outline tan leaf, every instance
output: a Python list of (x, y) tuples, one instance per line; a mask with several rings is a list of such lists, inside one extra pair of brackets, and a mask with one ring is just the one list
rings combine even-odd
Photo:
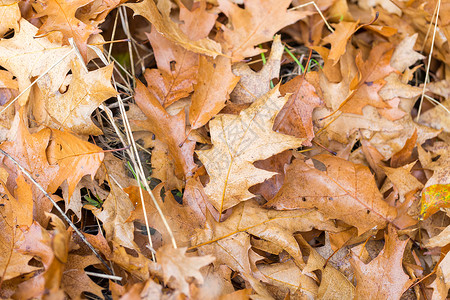
[(146, 121), (134, 121), (133, 123), (144, 129), (154, 133), (157, 139), (164, 143), (168, 148), (170, 158), (174, 161), (175, 167), (175, 173), (178, 178), (182, 179), (191, 176), (197, 165), (194, 163), (193, 158), (195, 143), (186, 137), (185, 124), (185, 114), (184, 110), (173, 116), (168, 113), (157, 100), (140, 81), (137, 81), (135, 100), (137, 105), (148, 118)]
[(397, 233), (393, 226), (389, 226), (387, 235), (385, 233), (385, 245), (383, 249), (376, 258), (372, 260), (369, 264), (365, 264), (354, 254), (351, 263), (355, 270), (356, 280), (357, 281), (355, 299), (399, 299), (405, 291), (412, 284), (413, 280), (410, 280), (408, 275), (405, 274), (402, 267), (403, 253), (408, 240), (401, 241), (398, 237)]
[(140, 15), (150, 21), (157, 31), (173, 42), (181, 46), (190, 51), (214, 57), (221, 54), (221, 46), (217, 43), (207, 38), (205, 38), (193, 41), (185, 34), (181, 30), (177, 23), (171, 20), (170, 15), (171, 5), (170, 1), (166, 0), (159, 1), (157, 6), (153, 0), (145, 0), (139, 3), (130, 3), (125, 5), (133, 10), (135, 14)]
[(292, 93), (290, 96), (288, 101), (282, 109), (275, 119), (274, 128), (275, 131), (286, 134), (305, 139), (302, 145), (311, 146), (311, 141), (314, 137), (312, 118), (312, 113), (316, 107), (320, 107), (323, 103), (316, 93), (315, 87), (305, 80), (303, 76), (299, 75), (280, 87), (281, 94)]
[(113, 65), (111, 65), (86, 73), (78, 61), (74, 60), (72, 67), (73, 74), (68, 89), (63, 93), (58, 91), (54, 92), (47, 86), (40, 85), (43, 90), (45, 105), (42, 109), (46, 112), (41, 114), (43, 117), (39, 121), (57, 128), (61, 126), (68, 128), (78, 134), (91, 135), (99, 135), (103, 133), (98, 127), (93, 124), (90, 117), (93, 111), (104, 101), (111, 97), (114, 97), (117, 93), (110, 82), (113, 70)]
[[(33, 77), (41, 75), (50, 67), (55, 63), (57, 59), (61, 58), (71, 50), (71, 47), (65, 46), (61, 46), (61, 42), (56, 39), (50, 40), (52, 36), (35, 39), (34, 37), (37, 33), (38, 29), (23, 18), (19, 21), (20, 30), (10, 39), (2, 39), (0, 42), (0, 65), (12, 73), (17, 78), (19, 86), (19, 91), (22, 91), (30, 85)], [(49, 71), (45, 80), (51, 91), (56, 91), (61, 85), (65, 76), (70, 68), (70, 62), (76, 56), (73, 54), (64, 59), (63, 61)], [(27, 102), (29, 91), (19, 98), (19, 104), (23, 105)]]
[(73, 38), (84, 60), (87, 61), (87, 41), (92, 34), (99, 33), (99, 29), (91, 25), (91, 22), (85, 23), (81, 22), (75, 15), (78, 9), (93, 1), (91, 0), (47, 0), (45, 1), (33, 3), (35, 8), (38, 13), (35, 17), (40, 18), (45, 17), (42, 25), (37, 34), (39, 36), (44, 36), (49, 33), (55, 31), (61, 32), (66, 45), (68, 43), (68, 38)]
[(197, 83), (194, 87), (194, 92), (191, 98), (192, 101), (189, 112), (189, 118), (192, 129), (196, 129), (204, 125), (224, 107), (229, 95), (236, 85), (240, 78), (236, 76), (231, 72), (231, 62), (228, 58), (221, 56), (214, 59), (215, 60), (202, 56), (200, 58)]
[(0, 25), (0, 37), (4, 38), (3, 37), (6, 32), (10, 29), (14, 29), (15, 31), (19, 31), (19, 22), (21, 15), (18, 3), (14, 0), (2, 0), (0, 3), (0, 16), (2, 16), (2, 21)]
[(385, 227), (387, 222), (392, 221), (396, 216), (396, 210), (385, 202), (375, 183), (373, 176), (368, 168), (362, 165), (358, 165), (339, 158), (327, 155), (319, 155), (313, 157), (311, 162), (304, 162), (297, 158), (291, 165), (287, 167), (285, 183), (278, 193), (266, 206), (285, 210), (303, 208), (316, 208), (328, 218), (339, 219), (350, 225), (357, 227), (359, 235), (375, 227), (381, 229)]
[(122, 189), (112, 182), (110, 195), (104, 201), (101, 209), (93, 207), (90, 208), (96, 217), (103, 222), (103, 227), (106, 234), (106, 238), (110, 241), (114, 241), (119, 244), (131, 249), (136, 249), (137, 247), (134, 241), (134, 226), (132, 222), (127, 222), (127, 220), (130, 216), (132, 211), (134, 210), (134, 206), (127, 194)]
[(345, 52), (348, 41), (356, 30), (358, 22), (339, 22), (335, 27), (335, 31), (331, 34), (327, 36), (323, 39), (323, 43), (328, 44), (326, 43), (331, 43), (331, 49), (327, 59), (333, 61), (333, 66), (338, 62), (340, 58)]
[(415, 162), (412, 163), (398, 168), (383, 167), (386, 174), (395, 187), (398, 191), (400, 196), (399, 200), (402, 204), (405, 200), (405, 195), (411, 191), (415, 192), (421, 190), (425, 186), (420, 182), (410, 173), (412, 168), (415, 164)]
[(417, 32), (413, 35), (405, 37), (397, 46), (391, 58), (390, 62), (391, 66), (401, 72), (406, 71), (404, 70), (412, 65), (418, 60), (426, 58), (421, 54), (413, 50), (418, 36)]
[(273, 78), (279, 78), (281, 58), (285, 47), (282, 45), (280, 35), (276, 35), (273, 41), (270, 54), (266, 62), (260, 71), (256, 72), (251, 69), (247, 63), (240, 62), (233, 65), (233, 73), (240, 77), (239, 83), (233, 91), (231, 95), (232, 101), (238, 104), (248, 103), (252, 103), (257, 99), (270, 91), (270, 83)]
[(171, 245), (161, 247), (156, 253), (156, 257), (158, 262), (162, 268), (164, 276), (164, 280), (166, 285), (173, 277), (174, 281), (172, 285), (183, 293), (188, 296), (190, 295), (189, 290), (189, 286), (187, 279), (191, 277), (201, 284), (203, 283), (203, 277), (200, 271), (201, 268), (208, 265), (216, 259), (209, 255), (200, 257), (192, 256), (186, 256), (186, 252), (187, 248), (182, 248), (174, 249)]
[(239, 61), (246, 57), (250, 57), (261, 53), (261, 50), (254, 48), (254, 46), (272, 40), (273, 36), (281, 29), (313, 13), (304, 11), (286, 11), (292, 0), (267, 0), (263, 1), (253, 0), (244, 0), (245, 8), (241, 8), (237, 5), (227, 0), (218, 0), (220, 10), (228, 17), (229, 22), (228, 26), (222, 25), (221, 28), (223, 31), (222, 43), (225, 50), (225, 54), (233, 56), (233, 61)]
[(90, 175), (92, 179), (94, 177), (104, 157), (102, 149), (88, 142), (84, 141), (69, 133), (57, 130), (52, 130), (51, 141), (46, 151), (48, 159), (50, 164), (59, 166), (58, 174), (53, 182), (50, 184), (48, 189), (52, 192), (56, 191), (63, 181), (67, 180), (69, 187), (68, 193), (69, 199), (72, 195), (76, 186), (83, 176)]
[(248, 190), (249, 187), (271, 177), (274, 173), (255, 168), (252, 163), (257, 160), (265, 159), (284, 150), (301, 146), (302, 140), (272, 131), (274, 117), (287, 100), (287, 97), (281, 97), (277, 86), (259, 99), (238, 115), (219, 115), (210, 122), (211, 136), (213, 145), (212, 149), (197, 151), (199, 158), (204, 165), (210, 177), (210, 181), (206, 186), (205, 191), (214, 207), (221, 213), (225, 210), (253, 196)]

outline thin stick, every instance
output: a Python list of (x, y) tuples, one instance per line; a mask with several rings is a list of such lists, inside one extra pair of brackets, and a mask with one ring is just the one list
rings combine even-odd
[(331, 32), (334, 32), (334, 30), (327, 21), (323, 15), (321, 11), (314, 1), (313, 1), (306, 3), (292, 8), (287, 11), (295, 10), (299, 8), (301, 8), (312, 4), (315, 8), (323, 20), (327, 27)]
[(26, 88), (17, 96), (0, 111), (0, 115), (5, 111), (26, 92), (37, 82), (43, 77), (57, 65), (67, 57), (74, 52), (74, 48), (71, 49), (71, 50), (64, 55), (56, 62), (51, 66), (42, 74), (37, 78)]
[(85, 271), (86, 275), (94, 276), (95, 277), (108, 279), (120, 281), (122, 280), (122, 277), (118, 276), (104, 274), (91, 272), (87, 271)]
[(81, 239), (91, 250), (94, 254), (107, 269), (112, 275), (114, 273), (107, 263), (96, 250), (90, 242), (85, 238), (83, 234), (73, 223), (67, 216), (63, 211), (45, 190), (30, 174), (27, 170), (19, 164), (19, 162), (6, 152), (0, 148), (0, 153), (1, 153), (10, 159), (33, 183), (52, 203), (53, 205), (63, 217), (66, 221), (74, 230)]
[(441, 0), (438, 0), (437, 8), (437, 12), (436, 16), (434, 29), (430, 51), (428, 59), (428, 61), (425, 79), (421, 96), (418, 112), (416, 119), (416, 122), (419, 122), (423, 101), (426, 89), (427, 84), (429, 80), (429, 73), (432, 57), (434, 46), (435, 38), (437, 30), (437, 26), (439, 17), (440, 8)]
[(443, 109), (448, 113), (450, 114), (450, 113), (449, 109), (446, 108), (448, 107), (446, 107), (441, 103), (435, 99), (427, 95), (424, 95), (425, 98), (435, 105), (437, 105)]

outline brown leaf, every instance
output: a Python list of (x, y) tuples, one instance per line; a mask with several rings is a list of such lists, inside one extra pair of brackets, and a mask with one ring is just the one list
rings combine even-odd
[(345, 52), (348, 41), (354, 33), (359, 22), (339, 22), (335, 27), (335, 31), (331, 34), (324, 38), (323, 41), (325, 44), (330, 43), (331, 47), (330, 53), (327, 58), (332, 61), (334, 66), (338, 62), (340, 58)]
[(303, 208), (316, 208), (329, 218), (339, 219), (350, 225), (357, 227), (359, 235), (377, 226), (378, 229), (384, 228), (386, 224), (396, 217), (396, 210), (385, 202), (376, 185), (373, 176), (368, 168), (362, 165), (358, 165), (339, 158), (327, 155), (317, 155), (310, 161), (304, 162), (297, 158), (291, 165), (287, 167), (285, 183), (276, 196), (265, 206), (285, 210)]
[(402, 267), (403, 253), (408, 240), (401, 241), (398, 237), (397, 233), (393, 226), (389, 226), (387, 235), (385, 233), (385, 245), (383, 249), (376, 258), (372, 260), (369, 264), (365, 264), (354, 254), (351, 263), (354, 268), (357, 282), (355, 299), (399, 299), (405, 291), (412, 284), (413, 280), (410, 280), (408, 275), (405, 274)]
[(315, 108), (322, 106), (322, 100), (317, 95), (314, 87), (300, 75), (299, 75), (280, 87), (281, 94), (284, 95), (288, 93), (292, 93), (287, 102), (275, 119), (274, 126), (275, 131), (290, 135), (304, 139), (303, 145), (308, 146), (312, 146), (311, 141), (314, 137), (312, 118), (312, 114)]
[(194, 87), (194, 92), (190, 101), (192, 101), (189, 112), (189, 118), (192, 129), (196, 129), (204, 125), (224, 107), (229, 95), (236, 85), (240, 78), (236, 76), (231, 72), (231, 64), (230, 59), (222, 56), (215, 58), (214, 60), (201, 55), (200, 59), (197, 83)]
[(239, 104), (248, 103), (252, 103), (257, 99), (270, 91), (270, 83), (273, 78), (279, 78), (281, 58), (285, 47), (282, 45), (280, 35), (276, 35), (273, 41), (270, 54), (266, 62), (260, 71), (256, 72), (251, 69), (247, 63), (241, 62), (233, 64), (233, 73), (240, 77), (239, 83), (233, 91), (231, 95), (232, 102)]
[(137, 81), (135, 100), (137, 104), (147, 117), (147, 121), (134, 121), (134, 123), (144, 129), (154, 133), (157, 139), (161, 140), (168, 148), (170, 156), (175, 164), (175, 174), (181, 179), (191, 176), (196, 166), (193, 160), (193, 155), (195, 144), (196, 143), (187, 139), (185, 129), (185, 114), (184, 110), (180, 111), (177, 115), (171, 117), (159, 102), (140, 81)]
[(61, 127), (68, 128), (78, 134), (91, 135), (99, 135), (103, 133), (98, 127), (93, 124), (90, 117), (93, 111), (104, 101), (111, 97), (114, 97), (117, 93), (110, 82), (113, 70), (113, 64), (107, 66), (87, 73), (81, 66), (79, 62), (74, 59), (72, 67), (72, 77), (68, 89), (63, 93), (59, 92), (53, 92), (50, 87), (41, 85), (43, 91), (44, 103), (43, 107), (36, 107), (37, 110), (44, 111), (37, 113), (35, 110), (34, 115), (37, 116), (39, 121), (56, 128)]
[[(68, 46), (60, 46), (63, 44), (51, 35), (37, 39), (33, 38), (37, 33), (38, 29), (23, 18), (19, 21), (20, 31), (16, 31), (13, 38), (0, 40), (0, 65), (5, 68), (18, 78), (19, 91), (22, 91), (30, 85), (33, 77), (43, 74), (46, 70), (54, 64), (56, 59), (61, 58), (72, 49)], [(55, 92), (61, 85), (65, 76), (70, 68), (71, 60), (76, 56), (73, 54), (64, 59), (63, 61), (49, 71), (45, 80), (46, 84), (51, 87), (50, 90)], [(23, 105), (28, 101), (29, 91), (19, 98), (19, 104)]]
[(305, 11), (286, 11), (292, 0), (267, 0), (262, 2), (257, 0), (244, 0), (245, 8), (241, 8), (237, 5), (227, 0), (218, 0), (220, 10), (229, 18), (229, 26), (221, 25), (221, 29), (223, 30), (222, 43), (226, 54), (233, 57), (233, 62), (241, 60), (246, 57), (250, 57), (261, 53), (261, 50), (254, 48), (254, 46), (271, 40), (275, 34), (282, 28), (294, 23), (300, 19), (313, 13)]
[(170, 245), (161, 247), (156, 253), (156, 257), (158, 262), (162, 268), (164, 276), (164, 281), (166, 284), (170, 282), (170, 279), (173, 279), (172, 284), (169, 284), (183, 293), (188, 296), (190, 295), (187, 279), (193, 277), (198, 283), (203, 284), (203, 277), (200, 271), (201, 268), (208, 265), (216, 259), (211, 255), (201, 256), (186, 256), (186, 252), (187, 248), (179, 248), (175, 249)]
[(188, 96), (193, 90), (193, 86), (197, 81), (197, 76), (199, 60), (199, 55), (184, 48), (167, 39), (153, 28), (150, 34), (146, 34), (152, 46), (157, 64), (158, 69), (147, 69), (144, 74), (149, 90), (159, 101), (165, 107), (180, 99)]
[(198, 2), (194, 2), (192, 6), (192, 10), (188, 10), (181, 2), (180, 5), (180, 14), (179, 19), (183, 22), (180, 26), (180, 28), (191, 40), (196, 41), (205, 38), (207, 38), (215, 23), (218, 15), (208, 12), (206, 9), (207, 5), (207, 1), (200, 1)]
[(394, 168), (396, 168), (404, 165), (413, 161), (412, 154), (417, 142), (417, 130), (416, 128), (414, 132), (411, 136), (411, 137), (406, 140), (405, 144), (401, 150), (397, 152), (391, 157), (390, 166)]
[(156, 30), (173, 42), (181, 46), (190, 51), (214, 57), (221, 54), (221, 46), (217, 43), (207, 38), (200, 39), (195, 41), (191, 40), (180, 28), (176, 23), (172, 21), (170, 17), (171, 3), (167, 0), (159, 1), (157, 6), (153, 0), (145, 0), (139, 3), (130, 3), (125, 5), (133, 10), (137, 14), (142, 16), (152, 23)]
[(79, 8), (84, 6), (93, 1), (91, 0), (45, 0), (47, 1), (33, 3), (35, 9), (38, 13), (35, 17), (39, 18), (44, 17), (45, 20), (37, 33), (38, 36), (44, 36), (49, 33), (55, 31), (61, 32), (65, 43), (68, 44), (68, 38), (73, 38), (84, 60), (87, 61), (87, 44), (89, 37), (93, 34), (99, 33), (100, 31), (96, 26), (92, 26), (90, 22), (84, 23), (80, 20), (76, 18), (75, 14)]
[(104, 157), (104, 153), (102, 153), (102, 149), (88, 142), (86, 142), (69, 133), (57, 130), (51, 130), (51, 140), (46, 151), (47, 156), (50, 164), (59, 166), (58, 174), (53, 182), (48, 187), (49, 191), (55, 192), (65, 179), (67, 180), (69, 189), (68, 190), (68, 197), (70, 198), (75, 189), (76, 186), (83, 176), (88, 175), (93, 179)]
[(198, 156), (204, 165), (210, 177), (210, 181), (206, 186), (205, 191), (214, 207), (221, 213), (225, 210), (254, 196), (248, 191), (249, 187), (271, 177), (274, 173), (255, 168), (252, 163), (257, 160), (261, 160), (288, 149), (300, 146), (303, 140), (272, 131), (274, 117), (287, 100), (287, 97), (281, 97), (277, 86), (265, 95), (261, 97), (248, 108), (242, 111), (237, 115), (219, 115), (210, 122), (211, 136), (213, 144), (213, 149), (197, 151)]

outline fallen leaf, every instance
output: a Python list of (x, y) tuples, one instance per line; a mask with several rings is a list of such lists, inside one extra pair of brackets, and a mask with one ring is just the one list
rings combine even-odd
[(221, 56), (214, 59), (215, 60), (202, 56), (201, 55), (197, 78), (197, 84), (194, 85), (194, 92), (191, 98), (191, 104), (189, 112), (189, 118), (191, 125), (191, 129), (196, 129), (204, 125), (214, 116), (221, 111), (229, 97), (230, 93), (234, 88), (239, 80), (239, 77), (235, 76), (231, 71), (231, 62), (228, 58)]
[(205, 191), (214, 207), (221, 213), (225, 210), (254, 196), (248, 191), (249, 187), (273, 176), (275, 173), (258, 169), (253, 166), (253, 161), (265, 159), (284, 150), (301, 146), (302, 140), (272, 131), (274, 117), (284, 104), (288, 97), (281, 97), (277, 86), (252, 104), (249, 108), (241, 111), (239, 115), (219, 115), (210, 122), (211, 137), (213, 145), (212, 149), (197, 151), (198, 156), (204, 165), (210, 177), (210, 181), (206, 186)]
[(223, 32), (221, 38), (225, 54), (232, 56), (233, 62), (241, 60), (246, 57), (254, 56), (262, 52), (253, 46), (272, 40), (273, 36), (282, 28), (294, 23), (300, 19), (312, 14), (311, 12), (303, 11), (287, 11), (292, 0), (284, 0), (280, 1), (274, 0), (267, 0), (263, 1), (253, 0), (244, 0), (245, 8), (241, 8), (229, 0), (218, 0), (220, 10), (228, 17), (229, 23), (227, 26), (221, 24), (221, 28)]
[(421, 204), (420, 215), (422, 219), (425, 219), (437, 212), (442, 208), (450, 208), (450, 184), (435, 184), (437, 185), (432, 185), (425, 188), (422, 192)]
[(233, 64), (233, 73), (241, 78), (231, 95), (232, 102), (239, 104), (248, 103), (252, 103), (257, 99), (270, 91), (270, 83), (272, 79), (279, 77), (281, 59), (284, 49), (284, 47), (281, 42), (280, 35), (276, 35), (273, 41), (270, 54), (266, 62), (263, 66), (262, 69), (256, 72), (251, 69), (247, 63), (241, 62)]
[(412, 65), (418, 60), (426, 58), (421, 54), (417, 52), (413, 49), (417, 39), (418, 35), (417, 33), (410, 36), (405, 37), (397, 46), (394, 51), (390, 61), (390, 65), (394, 68), (401, 72), (404, 72), (406, 68)]
[(84, 141), (69, 133), (57, 130), (51, 130), (51, 140), (46, 151), (48, 160), (51, 165), (58, 165), (59, 167), (58, 173), (53, 182), (49, 185), (48, 189), (52, 192), (56, 191), (63, 181), (67, 179), (68, 185), (68, 197), (71, 198), (76, 186), (83, 176), (88, 175), (93, 179), (104, 157), (102, 149), (95, 145)]
[(157, 6), (153, 0), (145, 0), (139, 3), (129, 3), (124, 5), (130, 8), (138, 15), (142, 16), (152, 23), (156, 30), (166, 37), (166, 38), (190, 51), (214, 57), (221, 54), (221, 46), (208, 38), (205, 38), (194, 41), (190, 39), (170, 17), (171, 3), (167, 0), (159, 1)]
[(324, 44), (330, 43), (331, 45), (330, 53), (327, 58), (332, 61), (334, 66), (338, 62), (340, 58), (345, 52), (348, 41), (355, 32), (359, 22), (339, 22), (335, 27), (335, 31), (323, 39)]
[(177, 177), (181, 179), (191, 176), (197, 165), (194, 163), (193, 158), (195, 143), (187, 138), (185, 128), (185, 114), (184, 110), (173, 116), (168, 113), (157, 100), (140, 81), (137, 81), (135, 100), (137, 105), (148, 118), (146, 121), (134, 121), (133, 123), (144, 129), (149, 131), (155, 134), (157, 139), (164, 143), (168, 148), (169, 154), (175, 165), (175, 173)]
[(44, 101), (43, 107), (36, 108), (45, 112), (34, 112), (34, 116), (39, 116), (38, 121), (42, 122), (53, 127), (60, 127), (67, 128), (78, 134), (91, 135), (99, 135), (103, 133), (98, 127), (93, 124), (90, 117), (93, 111), (104, 101), (117, 95), (116, 91), (113, 87), (110, 82), (113, 70), (112, 64), (94, 71), (87, 72), (83, 69), (78, 61), (74, 60), (72, 67), (72, 75), (68, 89), (64, 93), (52, 91), (49, 86), (39, 85), (43, 91)]
[(187, 248), (180, 248), (174, 249), (171, 245), (161, 247), (156, 253), (157, 263), (161, 265), (163, 271), (165, 284), (169, 283), (172, 278), (175, 280), (170, 285), (175, 287), (188, 296), (190, 295), (189, 290), (189, 286), (187, 279), (191, 277), (201, 284), (203, 283), (203, 277), (200, 271), (201, 268), (208, 265), (216, 259), (209, 255), (200, 257), (192, 256), (186, 256), (186, 252)]
[(381, 229), (396, 217), (396, 210), (385, 202), (376, 185), (373, 176), (367, 167), (355, 164), (339, 158), (326, 155), (313, 156), (312, 162), (304, 162), (299, 159), (294, 160), (292, 164), (287, 167), (285, 183), (276, 196), (265, 205), (280, 210), (286, 210), (304, 208), (316, 208), (328, 218), (339, 219), (350, 225), (357, 227), (359, 235), (375, 227)]
[(413, 282), (403, 271), (402, 263), (404, 250), (408, 240), (399, 240), (397, 233), (393, 226), (389, 226), (387, 235), (385, 233), (385, 245), (383, 249), (376, 258), (367, 264), (363, 262), (355, 255), (353, 255), (351, 262), (355, 270), (356, 279), (357, 283), (356, 288), (355, 299), (399, 299), (402, 295), (409, 287)]
[[(44, 37), (37, 39), (33, 38), (37, 33), (38, 29), (22, 17), (19, 23), (20, 29), (11, 39), (4, 39), (0, 40), (0, 65), (12, 73), (17, 79), (19, 87), (19, 91), (24, 91), (31, 83), (33, 77), (41, 75), (59, 59), (71, 51), (71, 47), (67, 46), (62, 46), (62, 44), (58, 39), (52, 40), (48, 37)], [(75, 58), (75, 54), (68, 56), (60, 63), (49, 71), (45, 83), (49, 86), (51, 91), (56, 91), (61, 85), (65, 76), (70, 68), (71, 60)], [(28, 101), (29, 91), (23, 94), (18, 100), (20, 105), (24, 105)]]
[(21, 15), (18, 3), (13, 0), (2, 0), (0, 8), (0, 16), (2, 16), (2, 23), (0, 26), (0, 37), (4, 38), (3, 37), (9, 29), (14, 29), (14, 31), (19, 31), (19, 22)]

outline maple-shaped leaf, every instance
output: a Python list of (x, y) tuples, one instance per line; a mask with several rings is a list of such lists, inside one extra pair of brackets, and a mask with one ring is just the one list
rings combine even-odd
[(59, 166), (58, 174), (53, 182), (49, 186), (49, 190), (54, 193), (64, 180), (67, 180), (68, 184), (68, 197), (71, 198), (76, 186), (83, 176), (89, 175), (93, 178), (104, 157), (102, 149), (88, 142), (84, 141), (69, 133), (57, 130), (52, 130), (51, 141), (46, 151), (48, 159), (50, 164)]
[(355, 254), (350, 262), (355, 270), (356, 282), (357, 282), (355, 294), (355, 299), (399, 299), (402, 295), (409, 287), (413, 281), (409, 279), (408, 275), (404, 273), (402, 265), (403, 255), (408, 240), (401, 241), (398, 237), (397, 233), (393, 226), (388, 226), (388, 232), (385, 236), (385, 245), (383, 249), (376, 258), (367, 264), (361, 261)]
[[(164, 201), (161, 198), (160, 194), (163, 187), (163, 182), (156, 187), (152, 191), (164, 215), (177, 243), (177, 245), (183, 247), (188, 245), (190, 236), (195, 230), (203, 227), (201, 220), (198, 220), (195, 213), (188, 206), (179, 204), (174, 198), (170, 191), (166, 191)], [(170, 239), (170, 236), (164, 223), (148, 193), (144, 191), (144, 200), (147, 210), (149, 225), (159, 231), (162, 235), (164, 243), (169, 243)], [(134, 185), (123, 190), (129, 195), (131, 201), (137, 205), (127, 222), (139, 221), (145, 225), (145, 219), (140, 198), (139, 188)]]
[(305, 139), (303, 143), (306, 146), (312, 146), (311, 141), (314, 137), (312, 118), (312, 114), (315, 108), (322, 106), (322, 100), (319, 98), (313, 85), (308, 82), (303, 76), (299, 75), (280, 87), (280, 92), (284, 95), (287, 93), (293, 93), (290, 96), (288, 101), (277, 116), (274, 125), (274, 130), (286, 134)]
[(37, 107), (33, 113), (39, 121), (54, 127), (62, 127), (67, 128), (78, 134), (91, 135), (99, 135), (103, 133), (98, 127), (94, 125), (90, 118), (93, 111), (104, 101), (111, 97), (114, 97), (117, 93), (110, 81), (112, 76), (113, 68), (112, 64), (94, 71), (87, 72), (83, 69), (78, 61), (74, 60), (72, 67), (72, 75), (68, 89), (63, 93), (59, 91), (53, 91), (44, 84), (39, 85), (43, 92), (44, 104), (43, 108)]
[(152, 27), (151, 33), (147, 35), (153, 50), (158, 69), (146, 69), (144, 76), (147, 82), (149, 91), (155, 96), (164, 107), (166, 107), (180, 99), (188, 96), (193, 90), (193, 86), (197, 80), (197, 76), (199, 60), (199, 55), (184, 48), (166, 38)]
[(175, 249), (171, 246), (167, 245), (158, 249), (156, 253), (157, 262), (161, 265), (164, 276), (164, 280), (166, 284), (173, 278), (174, 280), (172, 286), (178, 289), (183, 293), (188, 296), (190, 295), (189, 290), (188, 278), (194, 278), (198, 283), (203, 284), (203, 277), (200, 271), (201, 268), (210, 264), (216, 259), (212, 256), (208, 255), (199, 257), (193, 256), (186, 256), (186, 252), (187, 248), (179, 248)]
[(332, 61), (334, 66), (338, 62), (340, 58), (345, 52), (348, 41), (355, 32), (358, 22), (339, 22), (335, 27), (335, 31), (331, 34), (327, 36), (323, 39), (324, 44), (331, 43), (331, 48), (330, 53), (327, 58)]
[(229, 0), (219, 0), (219, 9), (229, 18), (229, 24), (220, 26), (223, 31), (222, 42), (226, 54), (231, 55), (234, 61), (239, 61), (246, 57), (254, 56), (262, 52), (262, 50), (254, 48), (257, 45), (272, 40), (273, 36), (281, 29), (289, 25), (294, 23), (300, 19), (312, 14), (312, 12), (302, 11), (286, 11), (293, 0), (266, 0), (262, 1), (256, 0), (244, 0), (245, 8), (241, 8), (236, 4)]
[(231, 60), (222, 56), (212, 59), (202, 56), (200, 59), (197, 81), (197, 83), (194, 87), (194, 92), (191, 98), (192, 101), (189, 112), (189, 118), (192, 129), (196, 129), (204, 125), (214, 116), (221, 111), (229, 97), (229, 95), (236, 85), (239, 80), (240, 79), (231, 72)]
[(73, 38), (84, 60), (87, 61), (87, 43), (89, 38), (92, 34), (99, 33), (99, 29), (89, 23), (84, 23), (75, 16), (78, 9), (92, 2), (92, 0), (46, 0), (34, 3), (34, 7), (38, 13), (34, 17), (40, 18), (45, 16), (44, 22), (37, 33), (38, 36), (44, 36), (49, 33), (55, 31), (61, 32), (66, 44), (68, 44), (68, 38)]
[[(21, 29), (10, 39), (4, 39), (0, 40), (0, 65), (5, 68), (17, 77), (20, 92), (26, 89), (32, 82), (32, 78), (41, 75), (55, 63), (60, 58), (72, 50), (70, 46), (62, 46), (61, 42), (52, 35), (53, 40), (48, 37), (34, 38), (37, 33), (38, 29), (22, 17), (19, 24)], [(70, 62), (76, 56), (74, 54), (67, 57), (55, 67), (51, 69), (43, 79), (50, 88), (51, 92), (57, 90), (61, 85), (66, 75), (70, 68)], [(29, 91), (19, 98), (19, 104), (23, 105), (27, 102)]]
[(169, 154), (175, 165), (175, 174), (180, 178), (191, 176), (193, 171), (196, 167), (193, 157), (195, 142), (187, 139), (185, 129), (185, 113), (182, 109), (178, 114), (173, 116), (168, 113), (159, 102), (140, 81), (136, 81), (135, 97), (136, 103), (148, 119), (145, 121), (134, 121), (133, 123), (144, 129), (149, 131), (155, 134), (156, 138), (163, 142), (168, 148)]
[(450, 184), (437, 184), (426, 187), (422, 192), (421, 203), (421, 208), (420, 212), (421, 218), (425, 219), (437, 212), (442, 208), (450, 208)]
[(252, 104), (249, 108), (241, 111), (239, 115), (219, 115), (209, 123), (213, 148), (196, 152), (204, 165), (210, 177), (210, 181), (206, 186), (205, 191), (214, 207), (221, 213), (225, 210), (236, 205), (241, 202), (253, 197), (248, 188), (269, 178), (276, 173), (261, 170), (254, 167), (253, 162), (265, 159), (284, 150), (298, 147), (302, 144), (303, 140), (272, 131), (275, 116), (289, 98), (280, 96), (277, 86)]
[(158, 1), (158, 7), (153, 0), (145, 0), (138, 3), (129, 3), (124, 5), (133, 10), (135, 14), (142, 16), (152, 23), (156, 30), (166, 37), (166, 38), (190, 51), (215, 57), (221, 54), (221, 45), (207, 38), (204, 38), (194, 41), (189, 38), (180, 28), (178, 24), (171, 20), (170, 14), (171, 8), (171, 2), (167, 0)]
[(306, 162), (299, 159), (294, 160), (292, 164), (287, 167), (286, 172), (285, 183), (278, 193), (266, 206), (281, 209), (316, 208), (329, 218), (339, 219), (350, 225), (357, 227), (359, 235), (375, 227), (381, 229), (385, 227), (386, 223), (394, 219), (397, 213), (394, 207), (390, 207), (384, 200), (376, 185), (374, 178), (369, 169), (365, 166), (353, 163), (337, 157), (322, 154), (313, 157), (312, 161)]
[(108, 241), (112, 240), (123, 246), (133, 249), (138, 248), (134, 242), (134, 226), (132, 222), (126, 222), (134, 208), (133, 204), (128, 196), (120, 187), (113, 183), (112, 182), (111, 191), (101, 208), (88, 207), (94, 214), (97, 218), (103, 222), (103, 227), (105, 231)]

